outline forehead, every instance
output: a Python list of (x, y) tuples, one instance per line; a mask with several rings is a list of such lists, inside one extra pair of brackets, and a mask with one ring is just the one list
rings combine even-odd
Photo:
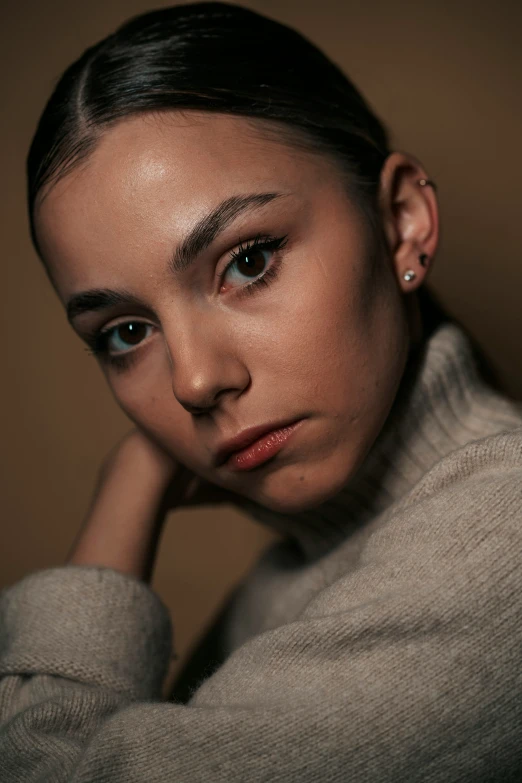
[(142, 210), (149, 204), (157, 205), (166, 196), (175, 196), (177, 209), (187, 211), (192, 204), (209, 207), (241, 188), (251, 189), (287, 179), (297, 186), (324, 173), (327, 160), (289, 144), (285, 136), (277, 137), (277, 125), (240, 117), (196, 112), (164, 112), (139, 115), (127, 118), (103, 133), (92, 152), (68, 174), (51, 187), (38, 211), (38, 226), (48, 230), (59, 216), (59, 223), (79, 212), (85, 217), (103, 215), (108, 205), (114, 214)]
[(107, 259), (116, 248), (119, 253), (138, 251), (141, 241), (170, 243), (181, 235), (200, 217), (232, 194), (281, 190), (307, 192), (324, 184), (328, 163), (322, 156), (310, 154), (277, 138), (274, 124), (236, 116), (189, 111), (149, 113), (126, 118), (104, 132), (93, 150), (84, 161), (50, 188), (35, 216), (36, 229), (44, 256), (52, 268), (56, 258), (61, 269), (67, 271), (70, 284), (74, 286), (74, 271), (87, 247), (91, 261), (96, 257)]

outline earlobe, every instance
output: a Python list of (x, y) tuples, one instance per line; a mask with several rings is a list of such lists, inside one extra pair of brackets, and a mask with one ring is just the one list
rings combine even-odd
[[(414, 269), (406, 269), (403, 273), (402, 277), (404, 281), (410, 284), (414, 282), (419, 277), (417, 284), (415, 288), (423, 284), (425, 278), (425, 274), (420, 274), (416, 273)], [(423, 269), (427, 269), (429, 262), (429, 258), (427, 254), (423, 253), (419, 255), (418, 260)], [(411, 284), (408, 288), (408, 291), (412, 290)]]

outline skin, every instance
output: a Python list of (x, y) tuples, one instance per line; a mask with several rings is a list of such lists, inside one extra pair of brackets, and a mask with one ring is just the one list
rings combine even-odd
[[(418, 180), (430, 176), (417, 159), (401, 153), (392, 153), (383, 167), (380, 186), (380, 208), (385, 245), (378, 254), (358, 205), (346, 195), (338, 164), (326, 156), (294, 149), (263, 132), (263, 123), (235, 116), (188, 112), (142, 115), (124, 119), (104, 133), (90, 157), (53, 185), (35, 210), (37, 240), (63, 306), (73, 295), (94, 288), (126, 289), (141, 302), (79, 315), (72, 325), (81, 337), (96, 329), (132, 321), (149, 324), (131, 344), (126, 330), (111, 341), (111, 352), (132, 351), (134, 360), (123, 372), (101, 361), (103, 372), (119, 406), (143, 433), (196, 475), (275, 510), (290, 513), (311, 508), (334, 496), (358, 469), (380, 431), (395, 399), (410, 351), (423, 337), (415, 291), (429, 272), (417, 260), (422, 252), (433, 258), (438, 242), (438, 212), (433, 188), (418, 186)], [(179, 279), (167, 269), (168, 260), (187, 232), (224, 198), (239, 194), (276, 191), (288, 194), (237, 218)], [(214, 466), (215, 451), (222, 443), (250, 426), (305, 416), (306, 420), (278, 456), (257, 470), (237, 472)], [(220, 285), (217, 275), (230, 261), (230, 252), (257, 235), (288, 236), (285, 248), (258, 256), (259, 272), (249, 274), (243, 262), (232, 266)], [(250, 296), (237, 293), (280, 258), (279, 275)], [(418, 275), (412, 283), (402, 279), (407, 268)], [(204, 407), (206, 412), (195, 416), (191, 406)]]

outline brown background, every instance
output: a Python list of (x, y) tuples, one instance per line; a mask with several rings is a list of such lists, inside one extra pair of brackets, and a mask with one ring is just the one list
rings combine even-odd
[[(443, 226), (442, 242), (430, 282), (441, 300), (482, 345), (511, 395), (522, 400), (522, 311), (521, 300), (522, 272), (522, 106), (520, 97), (522, 69), (522, 4), (518, 2), (418, 2), (259, 0), (246, 5), (296, 27), (326, 51), (357, 84), (393, 133), (394, 147), (415, 153), (439, 185)], [(79, 4), (66, 0), (10, 0), (1, 6), (2, 186), (2, 351), (2, 544), (0, 548), (0, 587), (11, 584), (32, 570), (60, 565), (66, 557), (88, 504), (100, 462), (111, 447), (131, 426), (112, 398), (99, 369), (71, 329), (30, 245), (25, 210), (25, 158), (40, 112), (62, 70), (85, 49), (132, 15), (170, 3), (149, 3), (139, 0), (90, 0)], [(172, 513), (163, 537), (152, 585), (171, 609), (179, 660), (172, 668), (173, 676), (227, 591), (246, 571), (274, 535), (227, 507)]]

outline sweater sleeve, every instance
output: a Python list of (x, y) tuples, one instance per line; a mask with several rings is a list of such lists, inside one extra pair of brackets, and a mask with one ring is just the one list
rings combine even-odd
[(241, 783), (267, 781), (290, 783), (460, 783), (513, 782), (522, 780), (522, 511), (522, 454), (517, 465), (480, 470), (467, 477), (460, 471), (427, 477), (422, 487), (370, 537), (357, 567), (318, 593), (294, 621), (254, 636), (233, 652), (184, 705), (161, 701), (160, 693), (172, 644), (169, 616), (159, 597), (145, 584), (107, 568), (64, 566), (33, 573), (2, 592), (0, 606), (0, 776), (1, 782), (104, 783)]

